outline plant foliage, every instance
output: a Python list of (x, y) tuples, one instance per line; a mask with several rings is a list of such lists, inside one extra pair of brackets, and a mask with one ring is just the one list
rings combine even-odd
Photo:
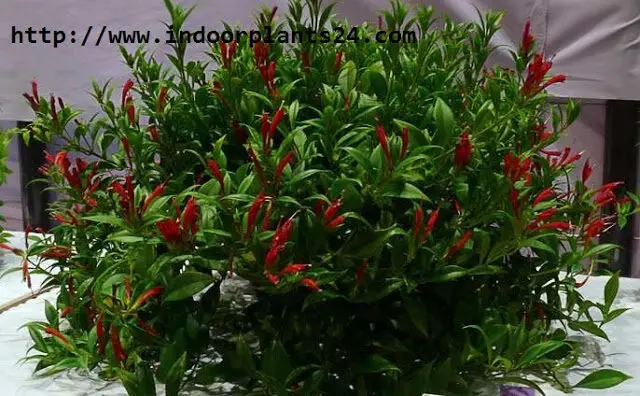
[[(207, 63), (187, 58), (188, 43), (174, 43), (165, 66), (143, 48), (122, 54), (133, 76), (112, 101), (113, 85), (93, 83), (93, 96), (104, 114), (88, 119), (58, 99), (25, 94), (37, 117), (24, 136), (46, 142), (56, 136), (66, 143), (62, 151), (48, 155), (49, 164), (42, 172), (60, 196), (50, 211), (59, 224), (42, 238), (30, 236), (25, 261), (28, 271), (46, 274), (46, 284), (60, 286), (57, 299), (46, 305), (46, 321), (26, 324), (35, 344), (30, 351), (40, 373), (52, 373), (73, 368), (97, 371), (105, 378), (121, 380), (131, 395), (155, 395), (155, 383), (164, 384), (168, 396), (190, 387), (225, 382), (236, 384), (238, 395), (371, 395), (472, 394), (474, 380), (535, 385), (539, 380), (570, 392), (566, 372), (580, 363), (580, 348), (567, 332), (583, 332), (607, 339), (603, 326), (625, 311), (612, 305), (618, 289), (618, 275), (610, 277), (602, 303), (586, 300), (579, 291), (589, 274), (605, 265), (615, 246), (597, 243), (598, 235), (631, 213), (634, 201), (621, 196), (620, 184), (589, 188), (590, 165), (587, 161), (579, 178), (568, 177), (582, 154), (548, 149), (578, 116), (579, 106), (571, 101), (565, 106), (549, 106), (545, 87), (565, 80), (564, 75), (547, 76), (552, 63), (536, 51), (527, 25), (520, 48), (512, 50), (515, 68), (486, 67), (502, 14), (489, 12), (477, 22), (457, 24), (445, 17), (436, 27), (432, 7), (418, 7), (413, 14), (396, 0), (380, 20), (381, 29), (419, 32), (417, 43), (375, 43), (372, 26), (357, 26), (351, 39), (334, 44), (260, 42), (252, 46), (247, 35), (237, 42), (212, 45)], [(318, 0), (291, 0), (287, 15), (280, 18), (275, 9), (258, 13), (259, 30), (352, 29), (333, 16), (333, 6)], [(616, 385), (629, 377), (608, 368), (589, 375), (575, 386), (599, 389)], [(192, 10), (165, 1), (177, 37)], [(226, 296), (244, 280), (255, 298), (247, 304)]]

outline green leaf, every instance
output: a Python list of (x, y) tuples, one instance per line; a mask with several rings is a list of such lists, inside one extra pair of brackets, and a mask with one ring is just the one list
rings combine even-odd
[(586, 332), (602, 338), (608, 341), (610, 341), (606, 333), (593, 322), (587, 321), (582, 322), (573, 322), (569, 323), (569, 327), (573, 330), (579, 331), (578, 330)]
[(428, 278), (427, 278), (426, 282), (445, 282), (457, 279), (466, 275), (468, 270), (458, 266), (453, 265), (449, 265), (442, 268), (436, 273)]
[(290, 179), (289, 183), (293, 185), (311, 177), (312, 176), (319, 173), (322, 173), (323, 171), (319, 169), (308, 169), (310, 170), (306, 170), (299, 172), (298, 172)]
[(606, 307), (606, 311), (609, 311), (614, 301), (619, 289), (619, 273), (616, 273), (610, 277), (605, 286), (604, 293), (604, 302)]
[(185, 374), (187, 352), (183, 352), (179, 359), (175, 362), (169, 371), (167, 375), (165, 387), (166, 392), (166, 396), (178, 396), (180, 388), (180, 385)]
[(349, 147), (345, 147), (341, 149), (346, 151), (356, 162), (364, 168), (367, 173), (372, 173), (373, 169), (373, 166), (367, 155), (362, 151), (355, 148)]
[(358, 258), (373, 257), (378, 256), (383, 249), (388, 240), (395, 235), (400, 235), (405, 234), (403, 230), (395, 227), (391, 227), (386, 229), (368, 232), (359, 233), (341, 249), (342, 254)]
[(403, 306), (405, 309), (411, 321), (414, 325), (425, 337), (429, 337), (428, 330), (428, 314), (425, 308), (424, 303), (419, 299), (406, 298), (403, 302)]
[(613, 387), (627, 380), (632, 378), (632, 377), (619, 371), (611, 369), (602, 369), (589, 374), (585, 377), (574, 386), (575, 388), (596, 389), (605, 389)]
[(434, 116), (438, 132), (442, 135), (440, 139), (445, 139), (452, 135), (454, 125), (454, 117), (452, 112), (450, 108), (442, 99), (438, 98), (435, 105), (434, 110)]
[(357, 75), (357, 69), (355, 64), (352, 60), (343, 65), (342, 69), (338, 78), (338, 82), (341, 88), (344, 95), (347, 96), (354, 89), (356, 81)]
[(519, 360), (517, 366), (520, 367), (524, 367), (530, 364), (534, 363), (553, 351), (563, 347), (567, 343), (560, 341), (547, 341), (532, 346), (527, 349), (523, 354)]
[(46, 353), (47, 351), (47, 347), (42, 336), (39, 331), (32, 326), (28, 326), (28, 331), (35, 345), (35, 349), (40, 352)]
[(629, 310), (631, 308), (621, 308), (608, 312), (605, 316), (604, 324), (610, 322), (614, 320), (625, 312)]
[(333, 300), (341, 298), (346, 298), (342, 295), (328, 290), (322, 290), (324, 291), (309, 294), (305, 299), (302, 309), (304, 312), (309, 306), (325, 301)]
[(195, 294), (201, 291), (216, 280), (210, 275), (193, 271), (187, 271), (177, 276), (167, 288), (165, 301), (177, 301), (192, 297)]
[(58, 318), (58, 313), (56, 309), (49, 301), (45, 301), (45, 315), (49, 324), (53, 327), (57, 329), (59, 321)]
[(291, 362), (289, 356), (280, 342), (274, 341), (264, 353), (262, 363), (262, 371), (267, 375), (275, 379), (280, 383), (284, 383), (292, 370)]
[(124, 228), (125, 224), (123, 220), (115, 216), (109, 215), (95, 215), (91, 216), (87, 216), (83, 218), (85, 220), (98, 223), (109, 224), (120, 228)]
[(382, 192), (382, 197), (393, 198), (399, 198), (413, 200), (421, 200), (426, 202), (430, 202), (429, 198), (419, 189), (415, 186), (409, 183), (397, 182), (395, 183), (390, 183), (386, 184)]
[(392, 371), (400, 372), (399, 368), (381, 356), (377, 355), (372, 355), (367, 358), (360, 366), (360, 372), (364, 374), (382, 373)]
[(234, 368), (243, 370), (249, 373), (253, 373), (255, 370), (255, 366), (252, 353), (244, 338), (241, 336), (239, 336), (236, 343), (236, 348), (235, 353), (231, 362)]

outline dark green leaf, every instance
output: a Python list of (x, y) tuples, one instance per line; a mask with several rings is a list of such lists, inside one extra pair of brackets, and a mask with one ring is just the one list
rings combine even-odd
[(368, 357), (365, 361), (363, 361), (360, 367), (360, 372), (366, 374), (376, 373), (380, 373), (392, 371), (400, 372), (400, 369), (381, 356), (377, 355), (373, 355)]
[(168, 287), (166, 293), (165, 302), (172, 301), (177, 301), (192, 297), (195, 294), (201, 291), (215, 281), (211, 275), (193, 271), (187, 271), (177, 276)]

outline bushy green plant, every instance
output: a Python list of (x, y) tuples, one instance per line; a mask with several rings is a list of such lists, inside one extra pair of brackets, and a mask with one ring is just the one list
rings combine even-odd
[[(379, 21), (386, 30), (417, 30), (418, 43), (376, 44), (369, 25), (357, 26), (357, 39), (334, 44), (250, 44), (246, 35), (238, 42), (212, 45), (210, 56), (218, 67), (186, 58), (188, 43), (174, 43), (169, 68), (142, 49), (122, 53), (133, 74), (112, 102), (113, 86), (94, 84), (94, 97), (105, 114), (86, 120), (59, 99), (26, 95), (37, 116), (26, 134), (44, 142), (55, 136), (67, 142), (62, 152), (49, 155), (50, 166), (42, 171), (61, 194), (51, 213), (61, 223), (43, 238), (29, 237), (24, 270), (47, 274), (46, 284), (61, 286), (57, 300), (46, 305), (46, 322), (28, 323), (38, 372), (50, 373), (73, 368), (99, 371), (104, 378), (119, 378), (132, 395), (155, 395), (154, 381), (164, 383), (169, 396), (192, 384), (234, 383), (238, 394), (297, 395), (420, 395), (424, 393), (471, 394), (475, 380), (529, 384), (539, 380), (570, 391), (565, 372), (579, 363), (579, 346), (566, 335), (570, 329), (606, 338), (603, 326), (625, 311), (611, 308), (617, 289), (617, 274), (608, 281), (603, 303), (589, 302), (580, 294), (577, 275), (601, 266), (616, 246), (596, 244), (596, 236), (632, 210), (627, 198), (619, 201), (619, 183), (589, 189), (590, 163), (575, 183), (567, 178), (582, 154), (547, 150), (577, 117), (580, 108), (572, 101), (564, 108), (547, 104), (546, 86), (564, 81), (564, 76), (547, 77), (552, 63), (536, 51), (527, 26), (520, 49), (513, 51), (515, 69), (485, 67), (502, 14), (488, 12), (479, 23), (456, 24), (446, 18), (435, 28), (431, 7), (417, 7), (413, 18), (399, 1)], [(284, 19), (273, 10), (259, 13), (258, 28), (297, 31), (304, 27), (352, 30), (318, 0), (293, 0)], [(612, 369), (587, 376), (577, 387), (611, 387), (629, 377)], [(245, 279), (256, 300), (247, 306), (229, 300), (229, 288)], [(174, 31), (178, 34), (190, 11), (166, 1)], [(616, 215), (602, 214), (615, 207)]]

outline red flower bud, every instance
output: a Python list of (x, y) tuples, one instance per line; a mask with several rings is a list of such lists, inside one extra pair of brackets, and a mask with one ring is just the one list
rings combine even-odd
[(257, 216), (263, 205), (266, 199), (264, 192), (260, 192), (256, 197), (253, 202), (249, 209), (248, 213), (247, 226), (247, 232), (246, 230), (247, 236), (252, 230), (256, 223)]
[(589, 160), (588, 158), (584, 165), (582, 171), (582, 183), (585, 184), (590, 177), (592, 173), (592, 169), (593, 170)]
[(44, 329), (45, 333), (46, 333), (58, 339), (65, 344), (70, 345), (70, 342), (61, 332), (54, 328), (50, 327), (47, 327)]
[(521, 43), (521, 49), (522, 53), (527, 54), (531, 51), (534, 38), (531, 34), (530, 31), (531, 25), (531, 21), (527, 20), (523, 34), (523, 35)]
[(311, 264), (290, 264), (282, 270), (280, 271), (279, 276), (295, 274), (305, 271), (309, 270), (312, 267)]
[(418, 240), (416, 239), (419, 237), (420, 229), (421, 229), (424, 218), (424, 211), (419, 206), (415, 211), (414, 216), (414, 220), (413, 231), (414, 239)]
[(363, 261), (356, 274), (356, 285), (359, 285), (365, 277), (367, 268), (368, 268), (369, 262), (369, 258), (365, 258)]
[(451, 246), (447, 253), (446, 258), (450, 258), (452, 257), (465, 246), (471, 237), (473, 233), (471, 230), (467, 230), (463, 235), (453, 246)]
[(551, 198), (555, 197), (555, 193), (552, 188), (546, 188), (546, 189), (539, 193), (534, 200), (531, 206), (535, 206)]
[(290, 151), (281, 159), (276, 168), (274, 176), (276, 186), (278, 184), (279, 184), (281, 176), (286, 166), (292, 163), (294, 159), (294, 152)]
[(280, 107), (276, 112), (270, 124), (269, 129), (269, 138), (272, 139), (274, 138), (278, 127), (285, 114), (283, 107)]
[(343, 224), (346, 219), (345, 216), (340, 215), (327, 224), (326, 227), (327, 229), (332, 230), (336, 229)]
[(133, 306), (133, 309), (136, 309), (140, 307), (144, 304), (150, 299), (157, 296), (161, 295), (164, 291), (164, 287), (157, 286), (148, 290), (141, 295), (136, 301)]
[(148, 324), (142, 320), (138, 320), (138, 325), (148, 334), (152, 336), (156, 336), (160, 333), (158, 331), (153, 328)]
[(439, 208), (433, 211), (432, 211), (425, 227), (421, 237), (420, 241), (421, 245), (431, 233), (434, 228), (439, 216)]
[(221, 192), (224, 196), (224, 176), (223, 176), (217, 163), (215, 160), (212, 159), (208, 161), (208, 166), (211, 171), (218, 182), (220, 186), (221, 190)]
[(301, 283), (305, 286), (310, 289), (314, 292), (321, 292), (322, 290), (315, 281), (309, 278), (305, 278), (301, 280)]
[(334, 62), (334, 71), (337, 72), (340, 70), (342, 62), (343, 53), (342, 51), (338, 51), (336, 54), (336, 56)]
[(163, 86), (160, 91), (158, 98), (156, 111), (159, 113), (163, 111), (164, 109), (166, 98), (168, 91), (168, 87), (164, 86)]
[(124, 84), (123, 86), (121, 98), (122, 107), (124, 108), (127, 102), (129, 95), (130, 90), (131, 90), (134, 85), (134, 82), (130, 79), (128, 79)]
[(377, 137), (382, 149), (387, 162), (390, 166), (392, 163), (392, 159), (387, 137), (386, 132), (383, 126), (379, 124), (376, 128), (376, 131)]
[(58, 116), (56, 108), (56, 104), (54, 96), (52, 95), (50, 98), (50, 110), (51, 116), (55, 125), (56, 124), (58, 123)]
[(469, 131), (464, 131), (460, 137), (455, 147), (454, 158), (454, 162), (459, 169), (466, 166), (470, 163), (472, 156), (473, 147), (470, 141), (469, 136)]
[(342, 204), (342, 200), (340, 199), (334, 199), (327, 209), (324, 214), (323, 220), (326, 224), (332, 221), (338, 213), (340, 209)]
[(60, 318), (64, 318), (69, 315), (68, 314), (72, 312), (73, 308), (70, 306), (66, 307), (65, 308), (62, 312), (60, 316)]
[(117, 328), (112, 323), (110, 331), (110, 339), (113, 349), (116, 360), (120, 363), (126, 360), (127, 358), (126, 354), (123, 349), (121, 344), (119, 334)]
[(403, 159), (405, 158), (407, 153), (409, 142), (409, 129), (405, 126), (402, 131), (402, 144), (400, 157)]

